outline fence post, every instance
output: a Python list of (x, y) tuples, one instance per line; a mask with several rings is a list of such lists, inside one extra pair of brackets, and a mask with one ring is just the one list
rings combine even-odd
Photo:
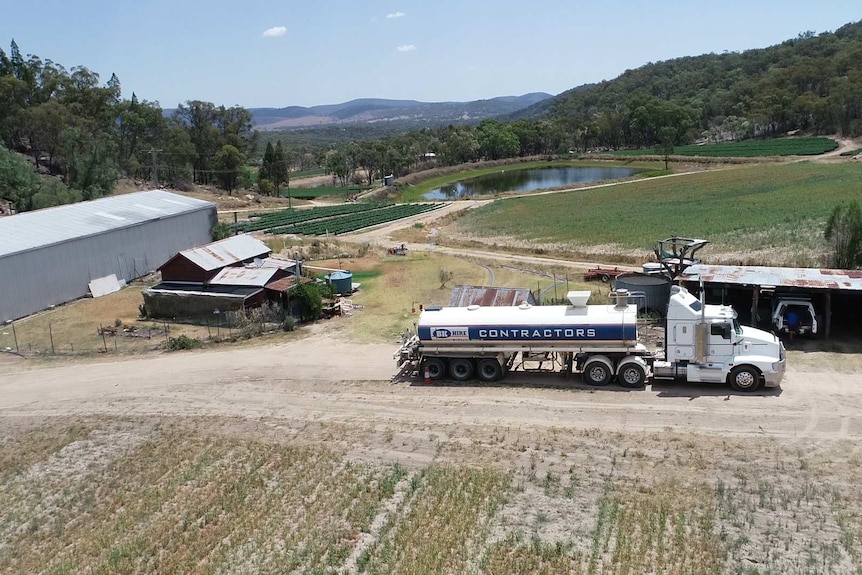
[(14, 321), (10, 320), (7, 323), (11, 324), (13, 335), (15, 345), (16, 353), (20, 353)]
[(53, 342), (52, 326), (50, 321), (48, 325), (49, 329), (49, 334), (51, 346), (52, 355), (55, 354), (54, 341)]
[(107, 348), (105, 335), (103, 327), (100, 323), (99, 326), (99, 330), (102, 336), (103, 342), (103, 349), (106, 354), (107, 352)]

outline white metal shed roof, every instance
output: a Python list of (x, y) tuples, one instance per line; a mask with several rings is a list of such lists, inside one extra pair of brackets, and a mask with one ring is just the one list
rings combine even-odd
[(148, 221), (214, 207), (213, 203), (195, 199), (161, 190), (152, 190), (132, 193), (27, 212), (0, 218), (0, 257), (31, 250), (80, 238), (138, 225)]
[(249, 235), (242, 234), (236, 236), (232, 236), (206, 245), (181, 251), (180, 255), (187, 259), (202, 269), (209, 271), (252, 259), (257, 257), (261, 258), (271, 253), (271, 249), (264, 243)]
[(259, 268), (245, 267), (226, 267), (208, 282), (209, 285), (223, 285), (254, 286), (263, 287), (273, 279), (271, 278), (281, 270), (272, 267), (268, 268), (264, 267)]

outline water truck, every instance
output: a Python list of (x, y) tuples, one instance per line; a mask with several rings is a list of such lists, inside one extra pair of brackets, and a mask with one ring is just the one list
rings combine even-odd
[(602, 386), (614, 381), (625, 387), (638, 388), (650, 381), (666, 380), (725, 383), (739, 391), (752, 392), (761, 387), (778, 387), (785, 371), (786, 355), (782, 342), (773, 334), (740, 324), (732, 306), (706, 305), (682, 286), (672, 286), (668, 304), (663, 348), (651, 350), (638, 336), (637, 306), (629, 303), (629, 292), (620, 289), (613, 294), (614, 302), (606, 305), (588, 305), (589, 291), (572, 291), (566, 295), (571, 305), (491, 307), (483, 306), (424, 308), (416, 325), (416, 333), (405, 338), (395, 355), (399, 368), (413, 368), (430, 380), (449, 378), (458, 381), (479, 380), (489, 382), (501, 380), (509, 371), (538, 362), (548, 361), (563, 368), (567, 374), (579, 372), (587, 384)]

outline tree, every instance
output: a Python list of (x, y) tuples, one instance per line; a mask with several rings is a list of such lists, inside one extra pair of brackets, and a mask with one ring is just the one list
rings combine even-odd
[(0, 145), (0, 198), (4, 203), (11, 202), (14, 209), (19, 212), (33, 210), (33, 196), (40, 190), (40, 183), (38, 177), (26, 160)]
[(340, 186), (345, 187), (347, 184), (349, 172), (350, 172), (347, 157), (341, 149), (335, 149), (329, 151), (326, 156), (325, 166), (328, 172), (332, 173), (338, 180)]
[(668, 168), (669, 157), (674, 151), (674, 143), (675, 131), (673, 127), (666, 126), (659, 129), (659, 142), (656, 147), (659, 152), (663, 157), (666, 171)]
[(233, 226), (226, 222), (217, 222), (212, 229), (211, 232), (212, 241), (218, 241), (229, 237), (234, 235), (234, 231)]
[(479, 126), (478, 130), (479, 134), (478, 137), (481, 153), (487, 158), (492, 160), (518, 156), (521, 149), (520, 143), (518, 137), (512, 127), (493, 120), (485, 120)]
[(39, 191), (33, 196), (32, 203), (33, 210), (78, 202), (82, 200), (82, 195), (80, 191), (70, 189), (63, 184), (61, 180), (55, 177), (46, 177), (41, 179), (41, 183)]
[[(261, 182), (266, 181), (272, 184), (274, 179), (273, 175), (275, 169), (274, 165), (275, 159), (275, 151), (271, 141), (266, 144), (265, 152), (262, 160), (262, 164), (258, 176), (258, 181)], [(264, 192), (261, 185), (260, 193), (264, 194)], [(270, 186), (270, 190), (275, 186)], [(268, 191), (265, 195), (270, 195)]]
[(69, 187), (80, 191), (84, 200), (89, 200), (109, 195), (113, 189), (118, 177), (116, 166), (117, 146), (109, 134), (98, 132), (92, 133), (75, 126), (69, 126), (61, 132), (61, 161), (63, 168), (65, 182)]
[(440, 268), (438, 271), (438, 278), (441, 282), (440, 289), (445, 289), (445, 284), (453, 279), (455, 275), (453, 271), (447, 270)]
[(839, 269), (857, 269), (862, 267), (862, 209), (855, 199), (846, 206), (842, 204), (835, 206), (827, 222), (824, 234), (825, 238), (830, 242), (832, 248), (831, 265)]
[(31, 126), (30, 132), (31, 136), (31, 144), (37, 167), (39, 163), (39, 157), (43, 151), (48, 154), (48, 167), (53, 170), (55, 156), (60, 151), (62, 143), (61, 135), (64, 128), (69, 122), (69, 113), (66, 107), (55, 100), (51, 100), (30, 109), (29, 114)]
[(217, 171), (217, 178), (221, 186), (228, 191), (231, 196), (233, 189), (235, 189), (240, 176), (241, 169), (246, 160), (245, 156), (234, 146), (225, 143), (216, 155), (215, 164)]
[(296, 298), (299, 302), (301, 321), (312, 321), (320, 318), (322, 310), (322, 298), (320, 290), (316, 285), (308, 283), (301, 283), (291, 290), (290, 296)]
[(278, 140), (273, 151), (271, 176), (275, 189), (276, 195), (279, 195), (279, 187), (288, 180), (288, 167), (285, 152), (282, 146), (281, 140)]

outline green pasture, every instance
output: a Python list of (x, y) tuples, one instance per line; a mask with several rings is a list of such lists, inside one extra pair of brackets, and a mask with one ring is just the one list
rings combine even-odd
[[(789, 246), (821, 245), (823, 224), (835, 205), (853, 199), (862, 200), (862, 164), (854, 163), (831, 165), (800, 162), (791, 164), (740, 167), (659, 178), (642, 179), (617, 185), (559, 193), (499, 200), (467, 213), (458, 223), (459, 228), (474, 235), (489, 237), (507, 237), (539, 243), (566, 243), (573, 246), (615, 245), (627, 248), (648, 248), (657, 240), (673, 234), (710, 239), (715, 243), (723, 238), (731, 245), (744, 237), (755, 238), (763, 245)], [(740, 251), (748, 246), (739, 244)]]
[[(807, 138), (790, 138), (763, 140), (751, 140), (713, 144), (678, 146), (673, 148), (672, 155), (683, 156), (718, 157), (759, 157), (799, 155), (806, 156), (818, 155), (835, 150), (839, 146), (833, 139), (822, 137), (811, 137)], [(626, 156), (653, 155), (657, 154), (655, 147), (646, 149), (613, 151), (612, 154)]]
[[(531, 169), (555, 167), (607, 167), (609, 162), (586, 162), (573, 160), (571, 161), (540, 161), (519, 163), (455, 172), (431, 178), (408, 188), (403, 188), (401, 199), (406, 202), (413, 201), (423, 201), (424, 194), (445, 185), (502, 171)], [(640, 176), (650, 176), (653, 172), (661, 169), (660, 164), (656, 163), (641, 162), (636, 164), (629, 161), (619, 165), (646, 170)]]
[(316, 168), (312, 169), (304, 170), (292, 172), (289, 175), (291, 180), (295, 180), (310, 177), (316, 176), (323, 175), (327, 173), (325, 168)]

